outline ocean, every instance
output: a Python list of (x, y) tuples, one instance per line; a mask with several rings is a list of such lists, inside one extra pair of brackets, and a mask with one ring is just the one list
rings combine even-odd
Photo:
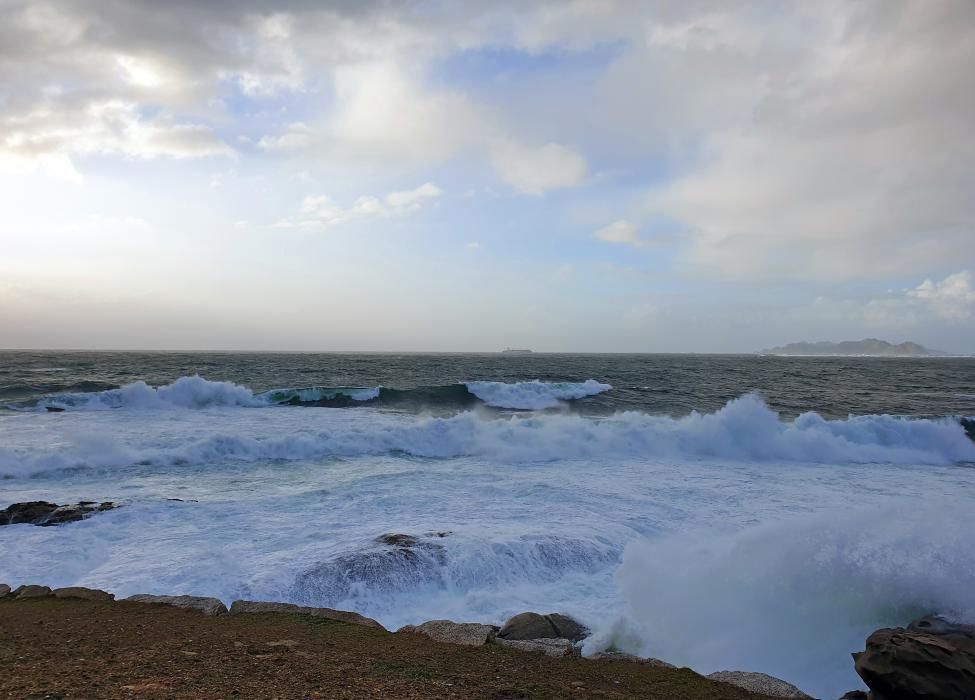
[[(124, 596), (142, 592), (283, 601), (356, 610), (393, 628), (434, 618), (500, 623), (520, 611), (565, 612), (591, 626), (586, 652), (613, 647), (708, 672), (725, 669), (768, 672), (824, 698), (861, 686), (849, 658), (870, 632), (932, 611), (975, 622), (975, 446), (961, 419), (975, 413), (975, 359), (793, 358), (733, 355), (361, 354), (0, 352), (0, 508), (18, 501), (117, 501), (123, 507), (60, 527), (0, 526), (0, 582), (101, 587)], [(376, 540), (387, 532), (411, 535), (418, 541), (409, 551)]]

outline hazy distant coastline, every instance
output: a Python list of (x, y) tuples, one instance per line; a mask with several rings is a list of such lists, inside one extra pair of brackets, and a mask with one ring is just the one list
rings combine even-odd
[(893, 344), (883, 340), (870, 338), (857, 341), (844, 341), (836, 343), (826, 341), (814, 342), (798, 342), (763, 350), (759, 354), (791, 356), (861, 356), (884, 357), (938, 357), (949, 356), (945, 352), (929, 349), (917, 343), (908, 341), (898, 344)]

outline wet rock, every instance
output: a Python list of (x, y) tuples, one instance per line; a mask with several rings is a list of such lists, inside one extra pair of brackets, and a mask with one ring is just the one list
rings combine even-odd
[(559, 657), (578, 655), (579, 651), (571, 641), (567, 639), (543, 638), (527, 640), (514, 640), (497, 637), (494, 641), (499, 645), (523, 651), (541, 652), (548, 656)]
[(910, 623), (906, 631), (934, 635), (959, 635), (975, 638), (975, 625), (962, 624), (949, 621), (941, 616), (933, 615), (923, 617)]
[(399, 533), (386, 533), (377, 537), (375, 541), (380, 544), (392, 546), (409, 548), (416, 546), (419, 542), (419, 538), (415, 536)]
[(494, 640), (498, 630), (496, 626), (476, 623), (457, 623), (447, 620), (433, 620), (417, 625), (408, 625), (399, 629), (396, 633), (416, 633), (425, 635), (437, 641), (447, 643), (474, 646), (481, 646)]
[(576, 642), (585, 638), (590, 633), (587, 628), (571, 618), (561, 614), (555, 613), (544, 615), (532, 612), (526, 612), (514, 616), (507, 621), (498, 633), (498, 637), (510, 640), (526, 640), (560, 638)]
[(0, 584), (0, 599), (7, 597), (11, 592), (11, 586), (4, 584)]
[(52, 413), (58, 413), (63, 412), (66, 410), (62, 407), (52, 406), (47, 406), (45, 411)]
[[(853, 654), (856, 671), (871, 690), (871, 696), (893, 700), (904, 698), (951, 698), (966, 699), (975, 698), (975, 637), (961, 626), (935, 624), (929, 617), (911, 624), (912, 629), (890, 628), (877, 630), (867, 638), (865, 651)], [(912, 631), (920, 628), (927, 630), (946, 629), (946, 634)], [(918, 625), (926, 620), (932, 624)]]
[(354, 612), (344, 611), (318, 607), (306, 607), (288, 603), (236, 600), (232, 604), (229, 611), (230, 615), (249, 614), (275, 613), (300, 614), (323, 618), (385, 630), (383, 626), (377, 621)]
[(586, 658), (593, 660), (600, 660), (623, 661), (633, 663), (639, 663), (647, 666), (661, 668), (677, 668), (673, 664), (651, 657), (641, 657), (624, 652), (618, 651), (600, 651)]
[(379, 594), (393, 595), (402, 591), (426, 587), (439, 587), (445, 584), (444, 569), (447, 560), (445, 548), (440, 543), (425, 541), (412, 535), (396, 534), (381, 535), (368, 549), (341, 554), (298, 575), (288, 597), (302, 603), (313, 603), (344, 600), (364, 586)]
[(100, 503), (84, 501), (76, 504), (64, 505), (42, 501), (37, 501), (12, 504), (0, 512), (0, 525), (21, 524), (31, 524), (41, 526), (52, 526), (81, 520), (95, 513), (116, 508), (116, 504), (112, 502), (104, 502)]
[(159, 604), (182, 608), (199, 610), (204, 614), (209, 616), (220, 615), (229, 613), (226, 607), (219, 599), (209, 597), (187, 596), (188, 595), (178, 596), (139, 594), (123, 599), (127, 601), (146, 604)]
[(737, 671), (720, 671), (705, 676), (709, 679), (737, 686), (755, 693), (760, 693), (772, 697), (803, 699), (811, 697), (796, 687), (780, 679), (762, 673)]
[(92, 589), (84, 587), (63, 587), (52, 590), (53, 595), (58, 598), (64, 598), (81, 599), (93, 601), (114, 601), (115, 595), (99, 589)]
[(51, 593), (50, 587), (39, 585), (23, 585), (12, 591), (11, 595), (18, 600), (25, 599), (50, 597)]

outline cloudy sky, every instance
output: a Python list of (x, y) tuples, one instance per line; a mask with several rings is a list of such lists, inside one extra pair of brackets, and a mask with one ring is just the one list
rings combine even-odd
[(564, 351), (750, 351), (789, 341), (875, 337), (917, 341), (952, 352), (975, 352), (975, 5), (969, 0), (757, 1), (372, 2), (131, 0), (0, 0), (0, 347), (349, 350), (495, 350), (508, 345)]

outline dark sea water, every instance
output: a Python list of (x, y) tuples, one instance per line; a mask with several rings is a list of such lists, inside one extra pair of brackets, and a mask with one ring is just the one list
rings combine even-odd
[[(592, 627), (584, 653), (614, 647), (708, 672), (726, 668), (780, 676), (819, 697), (835, 697), (860, 685), (849, 658), (871, 631), (932, 612), (975, 623), (975, 443), (963, 417), (975, 414), (975, 359), (790, 358), (731, 355), (529, 355), (0, 352), (0, 507), (28, 500), (117, 502), (120, 507), (62, 527), (0, 526), (0, 583), (95, 586), (118, 594), (183, 594), (290, 602), (356, 610), (390, 627), (442, 618), (498, 624), (522, 610), (566, 612)], [(411, 534), (421, 542), (409, 554), (383, 543), (383, 533)]]
[(745, 393), (756, 392), (786, 419), (811, 410), (829, 418), (876, 414), (930, 417), (975, 414), (975, 358), (814, 358), (737, 355), (485, 354), (369, 354), (2, 352), (0, 356), (0, 403), (21, 407), (55, 395), (111, 390), (141, 379), (154, 387), (169, 384), (184, 376), (198, 375), (210, 381), (228, 381), (247, 386), (256, 393), (283, 388), (326, 387), (382, 387), (391, 390), (420, 390), (374, 402), (390, 407), (420, 410), (452, 410), (468, 407), (475, 399), (442, 390), (469, 381), (518, 382), (536, 380), (544, 382), (582, 382), (592, 379), (612, 385), (612, 390), (572, 402), (572, 410), (593, 414), (633, 411), (680, 416), (693, 411), (712, 412)]

